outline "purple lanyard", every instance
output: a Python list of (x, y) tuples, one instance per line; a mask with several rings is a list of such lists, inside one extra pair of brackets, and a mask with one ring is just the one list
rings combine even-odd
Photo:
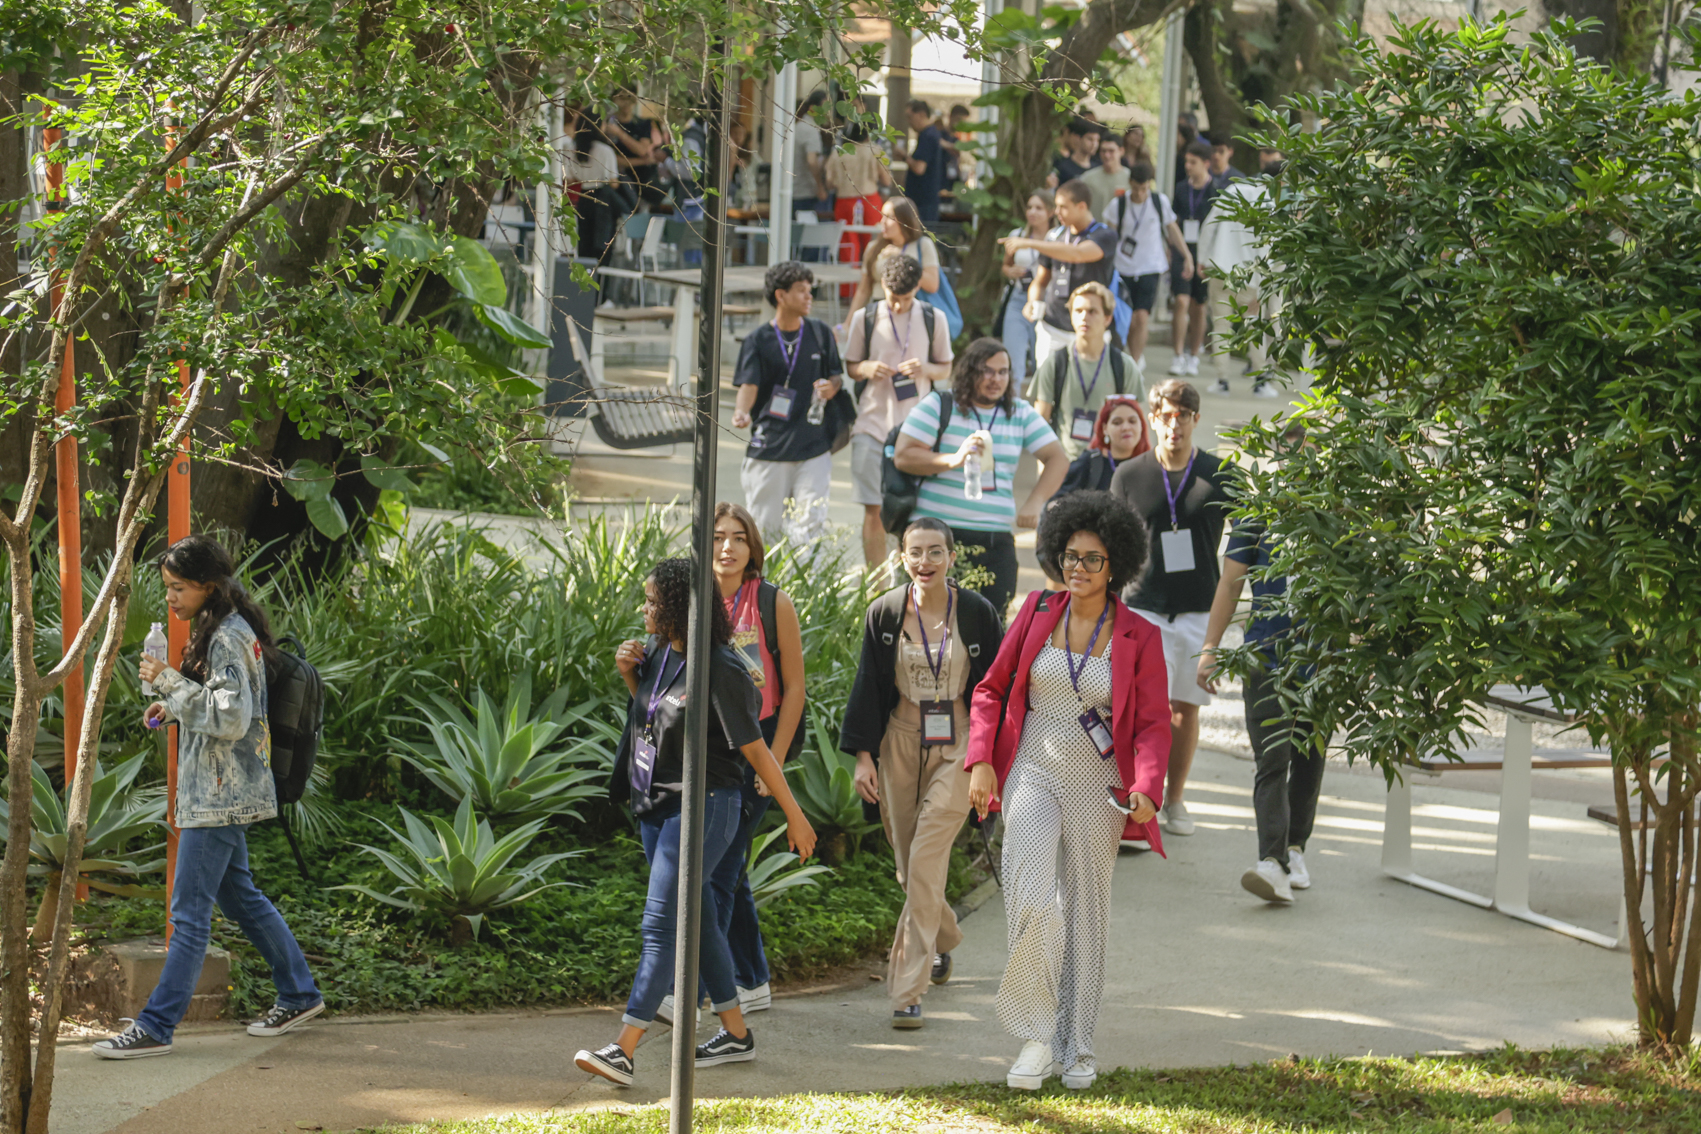
[(1072, 612), (1072, 603), (1066, 608), (1064, 629), (1066, 662), (1073, 687), (1080, 699), (1079, 680), (1084, 673), (1099, 635), (1111, 608), (1108, 596), (1082, 657), (1079, 669), (1074, 665), (1074, 655), (1070, 644), (1069, 623)]
[(912, 599), (915, 609), (925, 657), (933, 676), (936, 695), (939, 690), (940, 677), (946, 661), (948, 644), (950, 619), (955, 594), (948, 588), (947, 606), (937, 664), (930, 650), (929, 640), (926, 633), (923, 613), (920, 607), (918, 589), (912, 585)]
[(1095, 368), (1091, 385), (1086, 382), (1079, 357), (1078, 349), (1071, 343), (1071, 351), (1074, 361), (1075, 372), (1082, 395), (1082, 408), (1085, 408), (1091, 394), (1095, 389), (1104, 365), (1106, 357), (1113, 346), (1108, 344), (1101, 352)]
[(1197, 454), (1197, 448), (1191, 450), (1186, 467), (1183, 471), (1181, 482), (1176, 486), (1172, 488), (1168, 471), (1160, 465), (1160, 473), (1162, 474), (1172, 523), (1172, 531), (1179, 529), (1177, 505), (1180, 494), (1184, 490)]
[(740, 617), (744, 608), (748, 607), (748, 595), (750, 582), (745, 582), (731, 599), (723, 599), (727, 606), (732, 626), (735, 631), (738, 629)]
[(891, 303), (888, 299), (886, 309), (894, 342), (898, 343), (902, 360), (909, 360), (909, 345), (913, 332), (913, 308), (905, 314), (912, 317), (907, 319), (909, 329), (900, 341)]
[(782, 354), (787, 363), (787, 369), (786, 378), (783, 384), (789, 388), (798, 360), (801, 355), (802, 339), (807, 328), (807, 322), (801, 323), (796, 337), (790, 345), (791, 349), (787, 350), (788, 344), (779, 328), (777, 317), (772, 325), (779, 343)]
[(679, 666), (675, 670), (671, 677), (666, 672), (668, 662), (671, 656), (671, 642), (664, 649), (656, 683), (652, 688), (646, 711), (645, 724), (646, 733), (653, 733), (653, 724), (662, 698), (684, 668), (686, 659), (682, 656)]
[[(989, 449), (987, 460), (993, 474), (993, 480), (992, 491), (997, 492), (996, 460), (995, 455), (996, 439)], [(977, 423), (981, 430), (991, 435), (990, 427), (981, 418), (979, 408), (972, 404), (968, 407), (974, 413)], [(997, 407), (992, 410), (993, 424), (996, 424)]]
[(1199, 200), (1200, 196), (1208, 192), (1210, 187), (1208, 186), (1196, 189), (1189, 183), (1188, 193), (1190, 220), (1197, 220), (1202, 219), (1198, 216)]

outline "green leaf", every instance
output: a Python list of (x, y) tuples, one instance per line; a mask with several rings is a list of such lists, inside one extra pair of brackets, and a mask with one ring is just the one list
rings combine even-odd
[(456, 236), (449, 251), (449, 261), (443, 273), (450, 284), (463, 295), (478, 304), (501, 306), (507, 301), (507, 290), (497, 261), (481, 243), (466, 236)]
[(532, 348), (550, 348), (553, 341), (545, 334), (503, 307), (484, 304), (474, 308), (478, 319), (503, 339), (517, 346)]
[(383, 221), (370, 228), (361, 238), (367, 247), (384, 253), (392, 262), (405, 267), (418, 267), (436, 260), (445, 252), (445, 242), (421, 226), (407, 222)]
[(409, 478), (404, 470), (390, 466), (385, 460), (374, 454), (361, 456), (362, 473), (366, 480), (379, 489), (404, 493), (412, 491), (416, 486)]
[(327, 497), (308, 501), (306, 508), (307, 516), (316, 529), (329, 538), (339, 539), (349, 531), (349, 525), (340, 503)]
[(283, 475), (282, 486), (296, 500), (311, 502), (323, 500), (329, 497), (335, 485), (335, 479), (332, 470), (317, 462), (306, 459), (299, 459)]
[(533, 397), (542, 391), (543, 387), (542, 383), (521, 371), (513, 370), (507, 377), (499, 378), (495, 384), (497, 389), (507, 395), (519, 397)]

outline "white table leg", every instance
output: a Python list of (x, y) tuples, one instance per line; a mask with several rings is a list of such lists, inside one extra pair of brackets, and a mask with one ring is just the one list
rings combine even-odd
[(1509, 713), (1504, 743), (1503, 772), (1497, 840), (1495, 895), (1495, 908), (1508, 913), (1527, 912), (1529, 899), (1529, 861), (1532, 782), (1533, 726), (1528, 718)]
[(688, 385), (695, 372), (696, 363), (695, 340), (695, 289), (679, 285), (675, 290), (672, 357), (669, 368), (669, 383), (677, 388)]
[(1386, 799), (1381, 865), (1385, 873), (1401, 879), (1410, 878), (1413, 870), (1412, 847), (1412, 792), (1409, 771), (1389, 787)]

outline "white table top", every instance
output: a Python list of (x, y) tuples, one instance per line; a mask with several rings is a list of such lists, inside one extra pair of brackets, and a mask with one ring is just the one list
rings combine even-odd
[[(723, 286), (727, 293), (760, 293), (763, 288), (767, 267), (759, 266), (733, 266), (725, 269)], [(860, 279), (861, 271), (859, 265), (824, 262), (820, 263), (807, 263), (819, 284), (854, 284)], [(645, 278), (657, 282), (696, 289), (702, 285), (701, 269), (690, 268), (644, 272)]]

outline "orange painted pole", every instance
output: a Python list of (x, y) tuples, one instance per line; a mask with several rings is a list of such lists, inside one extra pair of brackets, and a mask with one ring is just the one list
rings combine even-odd
[[(167, 521), (168, 543), (174, 543), (190, 535), (190, 483), (189, 440), (186, 434), (168, 472), (166, 485), (168, 514)], [(169, 944), (172, 931), (170, 918), (174, 889), (179, 832), (175, 819), (175, 808), (178, 778), (179, 726), (171, 725), (168, 732), (166, 769), (168, 809), (167, 813), (166, 898), (166, 938)], [(189, 625), (173, 616), (167, 616), (168, 662), (173, 668), (181, 669), (189, 633)], [(181, 193), (183, 186), (182, 163), (167, 172), (166, 185), (168, 192)], [(190, 378), (186, 360), (176, 362), (180, 384), (180, 397), (186, 399)], [(174, 127), (167, 132), (167, 146), (175, 145), (177, 132)]]
[[(75, 435), (69, 431), (55, 445), (57, 525), (61, 595), (62, 651), (68, 651), (82, 623), (84, 609), (82, 583), (79, 448)], [(67, 787), (75, 776), (85, 701), (84, 668), (80, 663), (65, 678), (62, 695), (64, 734), (63, 770)], [(72, 412), (76, 404), (74, 339), (67, 339), (56, 401), (56, 413), (63, 418)], [(47, 210), (60, 212), (66, 206), (62, 163), (50, 156), (46, 166)], [(56, 319), (63, 322), (67, 314), (62, 276), (56, 269), (50, 281), (50, 304)], [(64, 135), (60, 127), (48, 126), (43, 129), (43, 149), (50, 154), (57, 149)], [(75, 893), (79, 901), (88, 898), (88, 887), (80, 882)]]

